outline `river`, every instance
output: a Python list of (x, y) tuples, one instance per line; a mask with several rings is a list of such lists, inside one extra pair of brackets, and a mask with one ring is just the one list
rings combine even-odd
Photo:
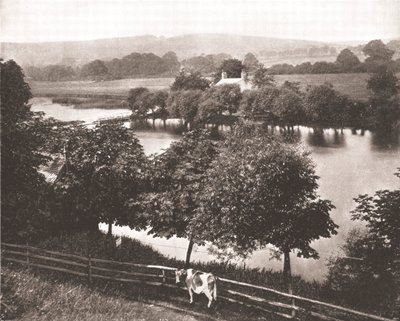
[[(350, 229), (361, 224), (350, 219), (350, 212), (355, 206), (353, 199), (360, 194), (373, 193), (379, 189), (393, 189), (398, 187), (400, 181), (393, 175), (400, 164), (400, 136), (390, 137), (367, 131), (345, 129), (342, 133), (330, 129), (325, 131), (321, 134), (308, 127), (298, 127), (296, 132), (305, 148), (309, 150), (316, 165), (316, 173), (320, 176), (319, 183), (319, 193), (323, 198), (330, 199), (336, 207), (332, 212), (332, 218), (339, 227), (338, 234), (330, 239), (322, 239), (315, 241), (312, 245), (320, 254), (320, 260), (292, 258), (292, 269), (294, 274), (298, 274), (309, 280), (322, 280), (327, 271), (326, 261), (329, 256), (337, 252), (345, 237)], [(58, 104), (53, 104), (49, 98), (32, 98), (32, 111), (44, 111), (47, 116), (62, 120), (80, 120), (91, 122), (99, 118), (120, 114), (129, 110), (76, 109), (71, 106), (65, 106)], [(164, 254), (184, 260), (188, 241), (184, 239), (176, 238), (167, 239), (155, 238), (143, 231), (139, 232), (131, 230), (127, 227), (114, 227), (114, 234), (134, 237), (152, 246)], [(169, 146), (172, 141), (179, 139), (179, 135), (163, 127), (161, 122), (156, 123), (155, 129), (138, 130), (136, 133), (142, 144), (146, 154), (158, 153)], [(283, 262), (270, 258), (268, 248), (254, 253), (245, 263), (247, 267), (264, 267), (268, 269), (281, 270)], [(193, 260), (209, 261), (215, 258), (207, 252), (207, 247), (195, 247), (192, 257)], [(100, 228), (106, 231), (106, 226), (102, 224)]]

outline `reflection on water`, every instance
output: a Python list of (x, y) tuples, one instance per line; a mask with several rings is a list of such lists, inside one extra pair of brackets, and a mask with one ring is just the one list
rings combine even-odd
[[(375, 132), (346, 129), (342, 131), (331, 129), (316, 129), (304, 127), (295, 127), (291, 133), (281, 128), (269, 126), (269, 132), (278, 135), (290, 135), (310, 151), (315, 164), (320, 186), (318, 191), (321, 197), (331, 200), (336, 207), (332, 212), (332, 218), (339, 227), (338, 235), (328, 239), (317, 240), (312, 244), (320, 254), (320, 260), (304, 259), (293, 257), (293, 273), (302, 275), (304, 278), (321, 280), (326, 272), (326, 259), (339, 248), (347, 232), (359, 223), (352, 221), (349, 213), (355, 206), (353, 199), (360, 194), (371, 194), (380, 189), (391, 189), (398, 188), (398, 180), (393, 174), (400, 165), (400, 143), (399, 133)], [(179, 139), (182, 128), (181, 120), (167, 120), (165, 124), (161, 119), (154, 122), (150, 120), (143, 124), (134, 123), (126, 125), (133, 127), (144, 148), (146, 154), (158, 153), (167, 148), (172, 141)], [(149, 237), (145, 231), (133, 231), (126, 227), (115, 227), (114, 232), (126, 235), (130, 235), (150, 244), (163, 253), (184, 260), (188, 240), (177, 238), (166, 239)], [(281, 270), (283, 263), (276, 260), (270, 260), (269, 250), (261, 250), (256, 252), (247, 260), (246, 265), (252, 267), (263, 267)], [(71, 112), (74, 117), (88, 117), (84, 114), (76, 114), (77, 110), (70, 107), (47, 103), (43, 104), (39, 101), (34, 104), (32, 109), (45, 112), (51, 114), (53, 108), (63, 109), (62, 116), (61, 120), (72, 120)], [(192, 254), (193, 260), (205, 261), (215, 259), (209, 255), (204, 247), (200, 247)], [(98, 117), (103, 117), (108, 110), (79, 110), (79, 112), (89, 113), (91, 118)], [(225, 126), (219, 130), (229, 131), (231, 127)]]

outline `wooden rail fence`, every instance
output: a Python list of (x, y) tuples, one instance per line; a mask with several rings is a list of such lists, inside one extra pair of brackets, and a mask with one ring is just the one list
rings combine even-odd
[[(156, 265), (148, 265), (125, 262), (114, 261), (46, 250), (26, 245), (21, 245), (6, 243), (1, 243), (1, 255), (3, 261), (18, 263), (31, 268), (36, 268), (71, 274), (86, 278), (90, 285), (96, 279), (115, 281), (177, 289), (182, 289), (175, 284), (175, 274), (176, 268)], [(288, 319), (299, 320), (305, 318), (309, 320), (348, 321), (368, 321), (372, 320), (387, 321), (394, 321), (394, 320), (315, 300), (289, 294), (269, 288), (223, 278), (218, 278), (218, 298), (232, 303), (241, 305), (264, 312), (276, 314)]]

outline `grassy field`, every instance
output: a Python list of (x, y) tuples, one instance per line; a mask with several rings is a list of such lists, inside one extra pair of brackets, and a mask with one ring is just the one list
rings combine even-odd
[[(50, 96), (54, 97), (61, 96), (109, 96), (126, 97), (130, 88), (143, 86), (152, 90), (167, 89), (173, 82), (174, 78), (149, 78), (145, 79), (127, 79), (108, 81), (97, 82), (91, 81), (50, 82), (29, 81), (34, 96)], [(325, 82), (329, 82), (333, 84), (334, 88), (340, 92), (354, 99), (367, 99), (369, 94), (366, 86), (366, 82), (370, 75), (363, 73), (351, 73), (347, 74), (318, 74), (296, 75), (276, 75), (275, 78), (278, 84), (282, 84), (286, 80), (300, 82), (303, 89), (308, 85), (319, 85)]]

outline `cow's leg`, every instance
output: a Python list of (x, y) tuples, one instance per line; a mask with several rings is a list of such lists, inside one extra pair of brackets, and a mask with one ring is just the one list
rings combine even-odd
[(193, 296), (191, 287), (188, 287), (188, 289), (190, 297), (190, 304), (193, 303)]
[(209, 299), (208, 308), (210, 308), (212, 302), (212, 298), (213, 299), (211, 294), (209, 290), (207, 288), (204, 292), (204, 293), (207, 297)]

